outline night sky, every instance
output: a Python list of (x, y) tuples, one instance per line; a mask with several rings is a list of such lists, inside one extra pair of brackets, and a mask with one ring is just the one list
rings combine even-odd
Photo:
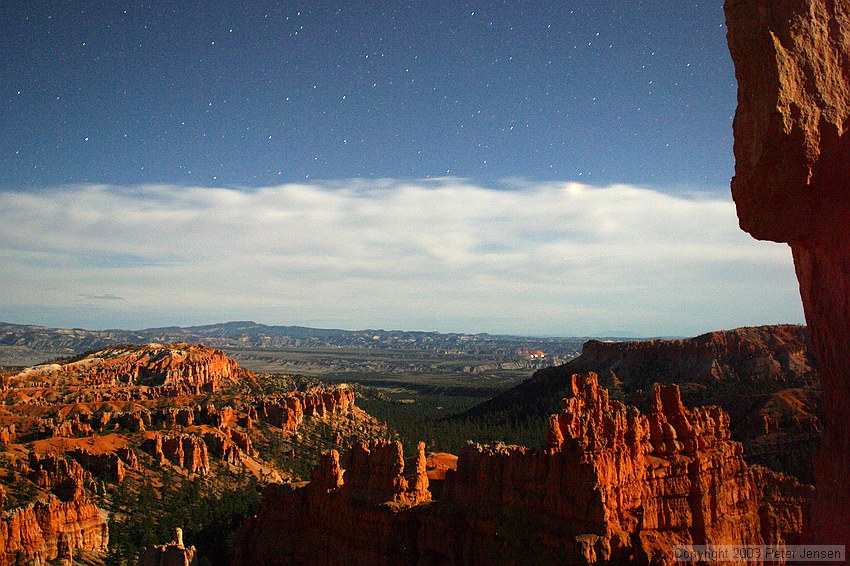
[(73, 183), (166, 183), (256, 186), (309, 179), (463, 177), (489, 184), (516, 177), (533, 180), (578, 179), (598, 184), (617, 182), (725, 189), (732, 171), (731, 128), (735, 90), (720, 2), (362, 2), (250, 2), (210, 2), (7, 2), (2, 4), (2, 136), (0, 154), (4, 185), (15, 188)]
[[(0, 318), (12, 322), (98, 327), (217, 322), (227, 318), (250, 318), (272, 324), (571, 334), (620, 328), (644, 334), (676, 334), (736, 325), (803, 320), (786, 248), (752, 242), (737, 231), (728, 187), (733, 168), (731, 127), (737, 86), (726, 46), (722, 2), (626, 1), (562, 2), (251, 2), (206, 1), (144, 3), (65, 1), (0, 3), (0, 172), (0, 258), (7, 266), (0, 278)], [(724, 225), (723, 235), (699, 234), (696, 217)], [(203, 258), (209, 248), (218, 252), (218, 267)], [(562, 194), (587, 199), (559, 204)], [(666, 290), (671, 279), (682, 285), (674, 294)], [(690, 240), (713, 251), (681, 246)], [(247, 266), (245, 257), (266, 260)]]

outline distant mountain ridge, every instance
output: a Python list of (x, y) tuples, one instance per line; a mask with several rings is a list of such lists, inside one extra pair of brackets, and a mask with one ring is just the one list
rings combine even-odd
[(195, 342), (218, 348), (252, 348), (265, 349), (334, 347), (372, 349), (415, 349), (478, 352), (493, 352), (543, 347), (549, 355), (574, 356), (582, 338), (545, 338), (491, 335), (486, 333), (474, 334), (369, 329), (359, 330), (323, 329), (298, 326), (273, 326), (247, 321), (234, 321), (224, 323), (186, 327), (174, 326), (136, 330), (112, 329), (108, 330), (60, 329), (0, 322), (0, 365), (30, 365), (63, 356), (70, 356), (115, 345), (182, 342)]

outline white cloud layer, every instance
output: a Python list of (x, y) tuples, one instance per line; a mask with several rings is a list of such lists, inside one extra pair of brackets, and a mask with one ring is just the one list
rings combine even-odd
[(286, 185), (248, 190), (170, 186), (82, 186), (31, 192), (0, 192), (0, 321), (97, 328), (206, 323), (248, 318), (271, 324), (576, 335), (615, 329), (647, 334), (687, 334), (749, 324), (803, 321), (789, 250), (785, 245), (757, 242), (739, 230), (732, 200), (698, 195), (679, 196), (631, 186), (590, 187), (573, 183), (526, 184), (510, 190), (487, 189), (460, 180), (444, 179), (437, 182), (365, 181)]

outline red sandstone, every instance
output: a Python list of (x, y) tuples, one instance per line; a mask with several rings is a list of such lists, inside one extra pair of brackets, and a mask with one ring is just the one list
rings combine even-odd
[(427, 488), (426, 459), (420, 445), (419, 454), (406, 467), (399, 443), (373, 442), (356, 444), (342, 466), (335, 451), (324, 456), (309, 485), (269, 486), (261, 513), (247, 522), (240, 534), (235, 565), (297, 563), (335, 564), (456, 563), (489, 563), (500, 560), (576, 563), (633, 561), (671, 564), (674, 544), (753, 544), (788, 542), (798, 537), (804, 503), (810, 492), (792, 480), (765, 472), (754, 473), (743, 460), (741, 445), (729, 439), (728, 414), (716, 407), (689, 409), (682, 406), (677, 386), (655, 386), (654, 403), (647, 414), (612, 400), (592, 375), (572, 377), (571, 393), (564, 401), (562, 411), (550, 419), (548, 448), (536, 452), (524, 447), (468, 445), (458, 456), (456, 471), (447, 471), (442, 497), (432, 503)]
[(850, 302), (850, 197), (850, 146), (845, 130), (850, 120), (850, 4), (828, 0), (810, 0), (791, 2), (767, 0), (725, 0), (729, 47), (738, 83), (738, 104), (734, 124), (735, 176), (731, 185), (741, 227), (757, 238), (790, 243), (806, 318), (822, 374), (824, 431), (820, 456), (815, 461), (817, 500), (813, 508), (810, 542), (850, 545), (850, 426)]
[[(18, 552), (26, 560), (50, 561), (72, 549), (79, 549), (97, 552), (105, 552), (108, 542), (108, 532), (105, 514), (93, 504), (85, 500), (75, 499), (65, 502), (54, 499), (47, 502), (41, 502), (11, 511), (0, 520), (0, 566), (16, 566)], [(61, 552), (64, 545), (65, 552)]]

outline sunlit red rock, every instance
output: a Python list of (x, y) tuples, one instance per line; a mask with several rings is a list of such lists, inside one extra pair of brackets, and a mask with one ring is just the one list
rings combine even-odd
[(249, 378), (253, 375), (218, 350), (198, 345), (182, 344), (172, 344), (166, 345), (150, 344), (146, 346), (120, 346), (108, 348), (78, 361), (67, 364), (53, 364), (31, 368), (7, 380), (10, 385), (22, 382), (35, 383), (60, 379), (67, 384), (76, 381), (87, 386), (130, 385), (158, 386), (164, 388), (182, 388), (188, 391), (216, 391), (225, 382)]
[(85, 471), (79, 463), (73, 460), (65, 458), (57, 454), (46, 454), (42, 455), (35, 452), (29, 452), (29, 479), (40, 488), (50, 491), (62, 500), (66, 502), (82, 498), (84, 494), (84, 486), (91, 481), (91, 475)]
[(460, 453), (454, 470), (445, 471), (445, 486), (439, 499), (429, 498), (425, 456), (421, 447), (412, 461), (405, 462), (399, 444), (373, 441), (355, 444), (345, 461), (344, 472), (335, 451), (325, 455), (308, 486), (286, 485), (267, 488), (263, 510), (243, 526), (237, 546), (236, 565), (310, 562), (318, 564), (375, 563), (481, 563), (534, 561), (544, 563), (599, 563), (629, 561), (672, 564), (674, 544), (763, 544), (762, 529), (776, 540), (792, 540), (798, 532), (802, 501), (796, 494), (806, 490), (763, 472), (757, 487), (752, 471), (743, 460), (741, 445), (729, 439), (728, 414), (716, 407), (689, 409), (682, 405), (677, 386), (656, 386), (648, 413), (612, 400), (592, 375), (571, 377), (570, 395), (564, 400), (562, 411), (550, 419), (550, 435), (546, 449), (535, 451), (518, 446), (468, 444)]
[(808, 540), (828, 544), (850, 544), (850, 482), (846, 481), (850, 460), (850, 364), (850, 247), (850, 142), (845, 129), (850, 119), (850, 4), (828, 0), (777, 2), (766, 0), (725, 0), (729, 47), (738, 83), (738, 104), (734, 124), (735, 176), (731, 184), (741, 227), (757, 238), (790, 243), (807, 322), (820, 368), (823, 391), (824, 432), (820, 454), (815, 463), (817, 493)]
[(153, 456), (160, 466), (168, 462), (192, 474), (207, 475), (209, 468), (209, 460), (207, 447), (203, 439), (193, 435), (181, 434), (170, 434), (154, 432), (145, 433), (145, 439), (142, 444), (142, 450)]
[(426, 470), (429, 480), (445, 480), (446, 474), (449, 470), (456, 470), (458, 457), (455, 455), (447, 453), (428, 453), (426, 457)]
[(108, 542), (108, 528), (105, 514), (92, 503), (82, 499), (73, 499), (64, 503), (54, 498), (47, 502), (37, 502), (26, 507), (13, 510), (0, 519), (0, 566), (15, 566), (20, 563), (18, 556), (23, 560), (43, 561), (52, 560), (61, 555), (63, 549), (78, 549), (96, 552), (105, 552)]
[[(182, 475), (192, 481), (203, 475), (211, 489), (218, 489), (240, 473), (249, 473), (261, 482), (281, 482), (285, 473), (277, 463), (261, 460), (253, 441), (302, 447), (311, 441), (312, 426), (333, 421), (338, 445), (349, 444), (353, 433), (379, 427), (354, 404), (354, 392), (344, 388), (268, 394), (251, 393), (259, 390), (255, 377), (215, 350), (188, 344), (112, 348), (63, 364), (58, 363), (4, 375), (0, 395), (0, 442), (4, 443), (4, 466), (0, 467), (0, 495), (7, 519), (0, 518), (0, 566), (26, 559), (42, 564), (46, 558), (68, 564), (76, 550), (91, 550), (93, 563), (104, 560), (107, 511), (98, 510), (91, 500), (109, 506), (110, 496), (163, 486)], [(194, 554), (177, 542), (150, 549), (143, 558), (157, 564), (191, 564)], [(399, 493), (399, 498), (420, 496), (428, 490), (415, 482)], [(50, 497), (52, 503), (26, 507), (27, 502)], [(95, 540), (90, 523), (96, 525), (100, 538)], [(2, 555), (3, 543), (9, 548), (9, 556)]]

